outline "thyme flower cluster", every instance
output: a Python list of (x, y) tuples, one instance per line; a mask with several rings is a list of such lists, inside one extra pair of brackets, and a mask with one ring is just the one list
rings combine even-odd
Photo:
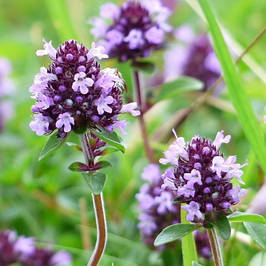
[(231, 206), (239, 203), (240, 197), (244, 194), (244, 190), (238, 185), (234, 187), (231, 181), (235, 177), (239, 183), (244, 183), (241, 177), (244, 172), (240, 169), (245, 165), (236, 164), (236, 156), (230, 156), (226, 159), (219, 149), (223, 143), (229, 143), (230, 139), (230, 135), (224, 136), (223, 131), (218, 132), (214, 141), (196, 136), (188, 143), (185, 142), (184, 138), (180, 137), (174, 142), (164, 154), (165, 158), (160, 159), (160, 163), (165, 164), (170, 164), (173, 166), (168, 168), (162, 176), (164, 183), (162, 186), (163, 190), (172, 192), (177, 202), (186, 203), (182, 208), (187, 211), (187, 220), (193, 222), (202, 222), (215, 214), (228, 214)]
[(142, 175), (142, 179), (149, 182), (142, 185), (139, 192), (136, 197), (139, 203), (139, 207), (141, 211), (139, 217), (139, 221), (138, 228), (140, 229), (143, 240), (146, 244), (152, 247), (155, 239), (158, 234), (162, 229), (171, 224), (178, 223), (180, 219), (179, 214), (179, 206), (173, 203), (174, 197), (170, 192), (166, 191), (162, 191), (161, 186), (163, 183), (161, 178), (160, 169), (157, 164), (151, 164), (144, 168)]
[(7, 266), (16, 263), (23, 266), (63, 266), (71, 266), (71, 256), (69, 253), (62, 251), (54, 252), (48, 249), (36, 247), (34, 239), (30, 237), (28, 238), (24, 236), (17, 236), (15, 232), (9, 230), (5, 230), (0, 232), (0, 266)]
[(116, 69), (107, 68), (102, 70), (96, 59), (102, 59), (107, 57), (102, 46), (96, 46), (94, 42), (90, 50), (83, 45), (74, 40), (67, 41), (59, 46), (57, 50), (52, 46), (51, 41), (47, 43), (44, 39), (44, 50), (38, 50), (36, 54), (40, 56), (48, 55), (52, 61), (48, 69), (41, 67), (40, 72), (34, 77), (34, 84), (30, 87), (30, 91), (37, 102), (31, 107), (34, 114), (33, 120), (30, 124), (31, 129), (39, 135), (49, 134), (58, 128), (58, 136), (64, 138), (69, 132), (73, 130), (78, 133), (82, 133), (88, 128), (94, 128), (98, 126), (110, 131), (117, 129), (123, 132), (127, 122), (118, 120), (118, 115), (122, 113), (129, 112), (133, 115), (138, 115), (137, 104), (133, 103), (122, 106), (122, 91), (124, 87), (124, 82)]
[[(120, 7), (112, 3), (105, 4), (101, 7), (100, 16), (93, 19), (89, 22), (93, 25), (91, 32), (95, 38), (100, 40), (99, 43), (105, 47), (107, 52), (110, 57), (118, 57), (120, 61), (135, 60), (139, 57), (148, 57), (151, 51), (151, 50), (158, 49), (163, 45), (166, 33), (171, 31), (171, 26), (167, 24), (167, 20), (171, 13), (171, 10), (164, 6), (162, 4), (160, 0), (147, 0), (141, 1), (129, 0)], [(111, 21), (111, 24), (106, 23)]]

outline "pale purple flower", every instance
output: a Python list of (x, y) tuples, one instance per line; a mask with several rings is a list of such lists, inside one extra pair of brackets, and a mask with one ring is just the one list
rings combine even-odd
[(103, 18), (112, 19), (116, 19), (118, 18), (120, 14), (120, 10), (118, 6), (112, 3), (107, 3), (103, 5), (102, 5), (100, 9), (100, 14)]
[(141, 47), (144, 43), (142, 32), (142, 31), (136, 29), (132, 29), (126, 37), (125, 39), (124, 37), (124, 41), (128, 43), (130, 49), (137, 49)]
[(149, 164), (149, 165), (145, 167), (143, 171), (141, 176), (143, 180), (145, 180), (151, 183), (151, 184), (155, 184), (160, 181), (160, 175), (161, 177), (160, 170), (160, 169), (158, 165), (156, 164)]
[(66, 112), (67, 113), (60, 114), (57, 121), (56, 122), (56, 128), (62, 128), (62, 127), (64, 128), (64, 132), (66, 132), (67, 133), (71, 131), (71, 125), (74, 125), (74, 119), (70, 114)]
[(188, 159), (188, 155), (186, 150), (184, 149), (185, 145), (185, 141), (184, 138), (180, 137), (181, 138), (177, 138), (175, 142), (169, 147), (168, 151), (164, 152), (164, 154), (165, 158), (162, 158), (158, 161), (162, 164), (167, 164), (169, 163), (174, 165), (178, 165), (178, 156), (180, 156), (187, 160)]
[(31, 131), (37, 132), (35, 133), (39, 136), (45, 135), (44, 134), (49, 132), (49, 118), (39, 113), (40, 114), (34, 114), (33, 117), (34, 120), (30, 122), (30, 128), (33, 130)]
[(38, 96), (38, 101), (35, 105), (34, 107), (36, 107), (40, 109), (45, 110), (47, 109), (54, 104), (54, 103), (53, 99), (48, 96), (45, 95), (41, 93), (39, 93)]
[(184, 180), (185, 178), (188, 182), (187, 184), (193, 187), (194, 187), (194, 183), (195, 185), (196, 183), (200, 185), (202, 185), (201, 176), (200, 172), (197, 170), (194, 169), (190, 172), (192, 173), (185, 173), (184, 176)]
[(219, 76), (221, 72), (221, 67), (218, 59), (217, 58), (215, 53), (213, 52), (211, 52), (211, 54), (210, 52), (205, 60), (204, 65), (208, 70), (216, 72)]
[(139, 218), (140, 222), (139, 221), (138, 227), (143, 233), (149, 235), (153, 233), (157, 228), (157, 226), (154, 220), (153, 216), (148, 215), (144, 213), (141, 213), (138, 218)]
[(113, 128), (119, 130), (120, 133), (124, 135), (128, 134), (127, 133), (126, 130), (125, 130), (128, 123), (126, 120), (119, 120), (117, 121), (113, 124)]
[(103, 46), (97, 45), (96, 45), (94, 41), (91, 46), (91, 49), (89, 51), (89, 55), (90, 55), (101, 60), (101, 59), (105, 59), (109, 57), (107, 56), (109, 55), (105, 54), (105, 48)]
[(51, 264), (54, 265), (63, 266), (67, 266), (71, 265), (71, 261), (72, 259), (70, 254), (64, 251), (60, 251), (56, 253), (52, 256), (51, 260)]
[(41, 67), (40, 69), (40, 73), (36, 74), (35, 78), (34, 79), (34, 84), (38, 84), (47, 85), (48, 82), (54, 80), (58, 79), (57, 78), (55, 74), (49, 73), (48, 73), (46, 68), (45, 67)]
[(95, 100), (94, 104), (97, 108), (98, 113), (101, 115), (105, 112), (110, 113), (112, 113), (112, 109), (109, 105), (113, 103), (114, 99), (112, 96), (107, 96), (107, 97), (103, 95), (102, 95), (96, 100)]
[(119, 31), (114, 29), (109, 31), (108, 31), (106, 35), (107, 40), (112, 44), (110, 45), (118, 45), (122, 43), (124, 38), (124, 35)]
[(202, 214), (199, 209), (200, 209), (200, 204), (194, 201), (191, 201), (190, 203), (184, 206), (182, 206), (182, 210), (183, 208), (188, 213), (186, 217), (186, 219), (189, 221), (193, 221), (197, 216), (197, 219), (201, 219), (202, 218)]
[(145, 32), (145, 38), (151, 43), (155, 44), (159, 44), (163, 42), (164, 36), (164, 31), (160, 28), (156, 26), (153, 26), (153, 27), (149, 29), (149, 30)]
[(140, 111), (136, 109), (138, 108), (138, 107), (136, 102), (134, 102), (124, 105), (123, 106), (121, 110), (121, 113), (129, 113), (133, 116), (138, 116), (140, 115)]
[(217, 134), (213, 143), (216, 148), (219, 149), (222, 144), (225, 143), (226, 143), (226, 144), (230, 142), (231, 138), (231, 136), (230, 135), (224, 136), (224, 131), (219, 131)]
[(94, 37), (95, 38), (99, 38), (104, 36), (108, 27), (109, 26), (105, 23), (104, 19), (100, 18), (94, 18), (90, 20), (89, 19), (88, 23), (93, 25), (93, 27), (90, 31), (91, 33)]
[(232, 197), (235, 202), (239, 203), (241, 198), (241, 197), (245, 196), (247, 191), (245, 189), (241, 189), (240, 186), (237, 186), (233, 188), (227, 192), (228, 195)]
[(107, 68), (103, 70), (102, 70), (99, 75), (97, 80), (95, 83), (95, 87), (97, 88), (101, 88), (105, 94), (107, 94), (112, 90), (113, 86), (115, 86), (119, 88), (123, 88), (124, 84), (122, 80), (119, 77), (117, 73), (119, 72), (115, 69)]
[(170, 192), (164, 191), (162, 191), (160, 195), (160, 196), (155, 197), (155, 203), (159, 204), (158, 205), (157, 209), (158, 213), (163, 214), (165, 214), (170, 211), (175, 211), (176, 208), (175, 207), (173, 203), (173, 197)]
[(92, 86), (94, 83), (94, 81), (90, 78), (88, 78), (84, 72), (80, 72), (76, 74), (75, 73), (74, 80), (75, 80), (72, 85), (72, 89), (76, 92), (79, 91), (83, 94), (87, 94), (89, 90), (88, 88)]
[(195, 34), (191, 27), (188, 25), (181, 25), (181, 26), (176, 29), (175, 28), (174, 35), (176, 39), (181, 41), (187, 44), (191, 44), (194, 40), (195, 38)]
[(33, 238), (28, 238), (24, 236), (19, 236), (14, 245), (14, 250), (19, 253), (21, 253), (23, 257), (29, 256), (30, 255), (34, 252), (35, 248), (35, 242)]
[(44, 49), (42, 50), (37, 50), (36, 53), (37, 56), (43, 56), (48, 55), (51, 59), (55, 59), (56, 57), (56, 49), (53, 47), (52, 42), (52, 41), (47, 42), (44, 38), (43, 40), (44, 45)]

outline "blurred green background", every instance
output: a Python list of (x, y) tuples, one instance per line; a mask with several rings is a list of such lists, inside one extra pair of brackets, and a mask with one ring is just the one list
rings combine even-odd
[[(34, 236), (41, 243), (48, 243), (56, 249), (65, 249), (73, 255), (75, 265), (85, 265), (91, 252), (85, 251), (82, 239), (82, 230), (88, 230), (89, 247), (94, 247), (96, 233), (91, 198), (83, 179), (77, 174), (71, 172), (67, 169), (72, 161), (82, 160), (82, 154), (70, 147), (64, 146), (56, 153), (38, 163), (38, 155), (48, 137), (37, 137), (28, 127), (31, 117), (30, 107), (33, 103), (28, 90), (41, 65), (48, 66), (48, 58), (36, 57), (35, 51), (42, 46), (42, 38), (53, 41), (55, 47), (65, 40), (74, 38), (88, 46), (92, 41), (87, 20), (99, 14), (99, 6), (106, 2), (97, 0), (45, 0), (41, 1), (31, 0), (0, 0), (0, 56), (10, 59), (13, 66), (12, 77), (16, 84), (16, 92), (10, 97), (15, 107), (14, 116), (7, 124), (0, 137), (0, 228), (16, 229), (20, 235)], [(109, 237), (106, 252), (100, 265), (175, 265), (180, 257), (180, 250), (165, 251), (163, 255), (158, 251), (152, 251), (142, 243), (137, 227), (138, 208), (135, 196), (141, 184), (140, 174), (143, 168), (148, 162), (144, 155), (143, 146), (140, 140), (140, 133), (135, 119), (130, 119), (131, 121), (125, 141), (128, 148), (125, 154), (116, 154), (109, 157), (113, 166), (107, 170), (108, 178), (104, 193), (108, 221)], [(213, 138), (218, 130), (223, 129), (232, 136), (232, 142), (224, 152), (238, 155), (240, 163), (250, 157), (249, 165), (245, 170), (245, 180), (249, 189), (248, 197), (240, 207), (245, 209), (255, 193), (263, 182), (263, 175), (252, 156), (249, 145), (238, 122), (226, 90), (221, 97), (222, 102), (216, 106), (207, 103), (195, 111), (180, 128), (178, 134), (184, 136), (187, 140), (196, 134)], [(212, 4), (219, 20), (235, 41), (245, 48), (265, 26), (266, 2), (261, 0), (212, 0)], [(262, 79), (266, 64), (266, 36), (264, 36), (249, 53), (258, 66), (259, 70), (251, 64), (239, 63), (242, 80), (257, 114), (261, 119), (266, 100), (266, 86)], [(153, 147), (157, 150), (158, 159), (166, 148), (169, 137), (164, 138), (160, 143), (152, 138), (158, 130), (176, 111), (189, 105), (196, 99), (197, 95), (185, 96), (156, 104), (146, 116)], [(259, 250), (232, 240), (225, 245), (226, 265), (247, 265)], [(172, 24), (177, 27), (187, 22), (199, 32), (205, 28), (204, 22), (185, 1), (181, 1), (171, 19)], [(117, 64), (113, 61), (105, 63), (119, 68), (128, 82), (128, 87), (132, 88), (129, 66), (125, 64)], [(158, 68), (162, 68), (162, 51), (154, 54), (153, 59)], [(87, 216), (88, 222), (81, 221), (82, 214)], [(202, 265), (209, 265), (204, 260)], [(164, 132), (167, 136), (171, 132)]]

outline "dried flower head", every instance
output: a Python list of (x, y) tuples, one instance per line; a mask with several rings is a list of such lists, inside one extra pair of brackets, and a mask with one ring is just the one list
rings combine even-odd
[(139, 222), (138, 226), (141, 232), (142, 237), (144, 242), (151, 247), (154, 247), (153, 244), (156, 237), (160, 231), (168, 225), (173, 224), (179, 222), (179, 206), (173, 203), (174, 197), (170, 192), (166, 191), (162, 191), (161, 186), (162, 182), (159, 165), (155, 164), (151, 164), (144, 168), (142, 175), (142, 179), (149, 182), (143, 185), (140, 189), (140, 193), (137, 194), (136, 197), (139, 203), (139, 207), (142, 213), (139, 216)]
[(124, 87), (124, 82), (121, 78), (117, 70), (109, 68), (102, 69), (96, 59), (108, 58), (102, 46), (96, 46), (94, 42), (90, 50), (81, 44), (74, 40), (67, 41), (59, 46), (57, 50), (53, 47), (51, 41), (47, 43), (44, 39), (44, 49), (36, 51), (38, 56), (48, 55), (52, 61), (48, 69), (41, 67), (40, 72), (35, 76), (34, 83), (30, 89), (34, 99), (36, 99), (36, 103), (32, 108), (34, 120), (30, 124), (31, 129), (38, 135), (49, 134), (58, 128), (58, 136), (64, 138), (69, 132), (73, 130), (78, 133), (82, 133), (88, 128), (94, 128), (99, 126), (107, 130), (112, 131), (117, 128), (123, 131), (125, 126), (125, 122), (117, 120), (120, 113), (127, 112), (127, 106), (122, 106), (122, 91)]
[[(95, 38), (101, 40), (100, 42), (106, 49), (110, 57), (118, 57), (120, 61), (135, 60), (139, 57), (146, 57), (150, 55), (151, 50), (158, 49), (163, 45), (165, 33), (170, 31), (171, 27), (166, 22), (171, 13), (170, 9), (162, 5), (161, 0), (147, 0), (141, 1), (129, 0), (120, 7), (119, 7), (112, 3), (104, 4), (101, 8), (100, 17), (94, 18), (90, 22), (93, 26), (91, 32)], [(109, 25), (105, 22), (112, 20), (111, 25)]]
[(214, 141), (197, 136), (193, 138), (189, 143), (185, 143), (184, 137), (176, 138), (176, 140), (164, 154), (165, 158), (160, 159), (161, 164), (171, 164), (172, 168), (168, 169), (162, 176), (164, 181), (162, 188), (167, 191), (171, 191), (178, 202), (187, 204), (181, 208), (187, 211), (187, 221), (202, 222), (219, 213), (228, 214), (230, 207), (240, 202), (240, 198), (245, 191), (238, 186), (234, 187), (231, 181), (235, 177), (239, 183), (243, 183), (241, 177), (244, 172), (240, 169), (245, 165), (236, 164), (236, 156), (230, 156), (226, 159), (219, 149), (223, 143), (229, 143), (231, 136), (224, 136), (223, 131), (219, 131)]

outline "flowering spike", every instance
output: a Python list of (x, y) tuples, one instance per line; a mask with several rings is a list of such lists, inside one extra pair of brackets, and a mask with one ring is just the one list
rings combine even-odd
[(221, 213), (226, 214), (231, 206), (238, 203), (243, 194), (243, 190), (239, 186), (234, 188), (230, 181), (231, 179), (236, 178), (239, 183), (243, 183), (241, 177), (243, 173), (241, 169), (244, 165), (236, 164), (236, 156), (229, 156), (226, 160), (220, 152), (220, 147), (222, 143), (228, 143), (230, 139), (229, 135), (224, 138), (223, 131), (219, 131), (213, 143), (212, 141), (196, 136), (186, 145), (184, 139), (178, 138), (165, 154), (165, 159), (160, 160), (161, 164), (170, 163), (175, 167), (167, 170), (162, 176), (164, 183), (161, 188), (165, 191), (170, 191), (179, 202), (188, 204), (182, 208), (188, 212), (187, 216), (187, 220), (195, 222), (201, 222), (208, 217), (210, 212)]
[[(48, 68), (41, 67), (40, 73), (35, 76), (34, 84), (29, 88), (36, 102), (32, 108), (34, 120), (30, 124), (31, 129), (38, 135), (49, 134), (58, 129), (58, 136), (64, 138), (70, 131), (74, 130), (81, 133), (89, 127), (94, 128), (98, 126), (112, 132), (116, 127), (125, 133), (125, 122), (118, 121), (118, 115), (122, 113), (122, 93), (124, 86), (124, 82), (116, 69), (107, 68), (102, 70), (95, 58), (106, 58), (107, 56), (104, 52), (104, 48), (93, 43), (90, 50), (73, 40), (69, 40), (59, 46), (57, 50), (53, 48), (51, 42), (44, 41), (44, 50), (38, 52), (38, 54), (48, 54), (53, 61)], [(137, 113), (135, 109), (131, 113)]]
[[(140, 57), (147, 57), (150, 53), (150, 51), (161, 48), (164, 42), (165, 33), (170, 31), (171, 27), (166, 22), (171, 13), (169, 9), (163, 6), (160, 1), (156, 0), (139, 2), (134, 0), (129, 0), (120, 7), (117, 6), (112, 3), (107, 3), (101, 6), (100, 17), (91, 20), (92, 27), (91, 32), (95, 38), (99, 38), (99, 44), (103, 45), (110, 57), (118, 57), (120, 61), (135, 60)], [(112, 21), (110, 26), (106, 26), (107, 19)]]

